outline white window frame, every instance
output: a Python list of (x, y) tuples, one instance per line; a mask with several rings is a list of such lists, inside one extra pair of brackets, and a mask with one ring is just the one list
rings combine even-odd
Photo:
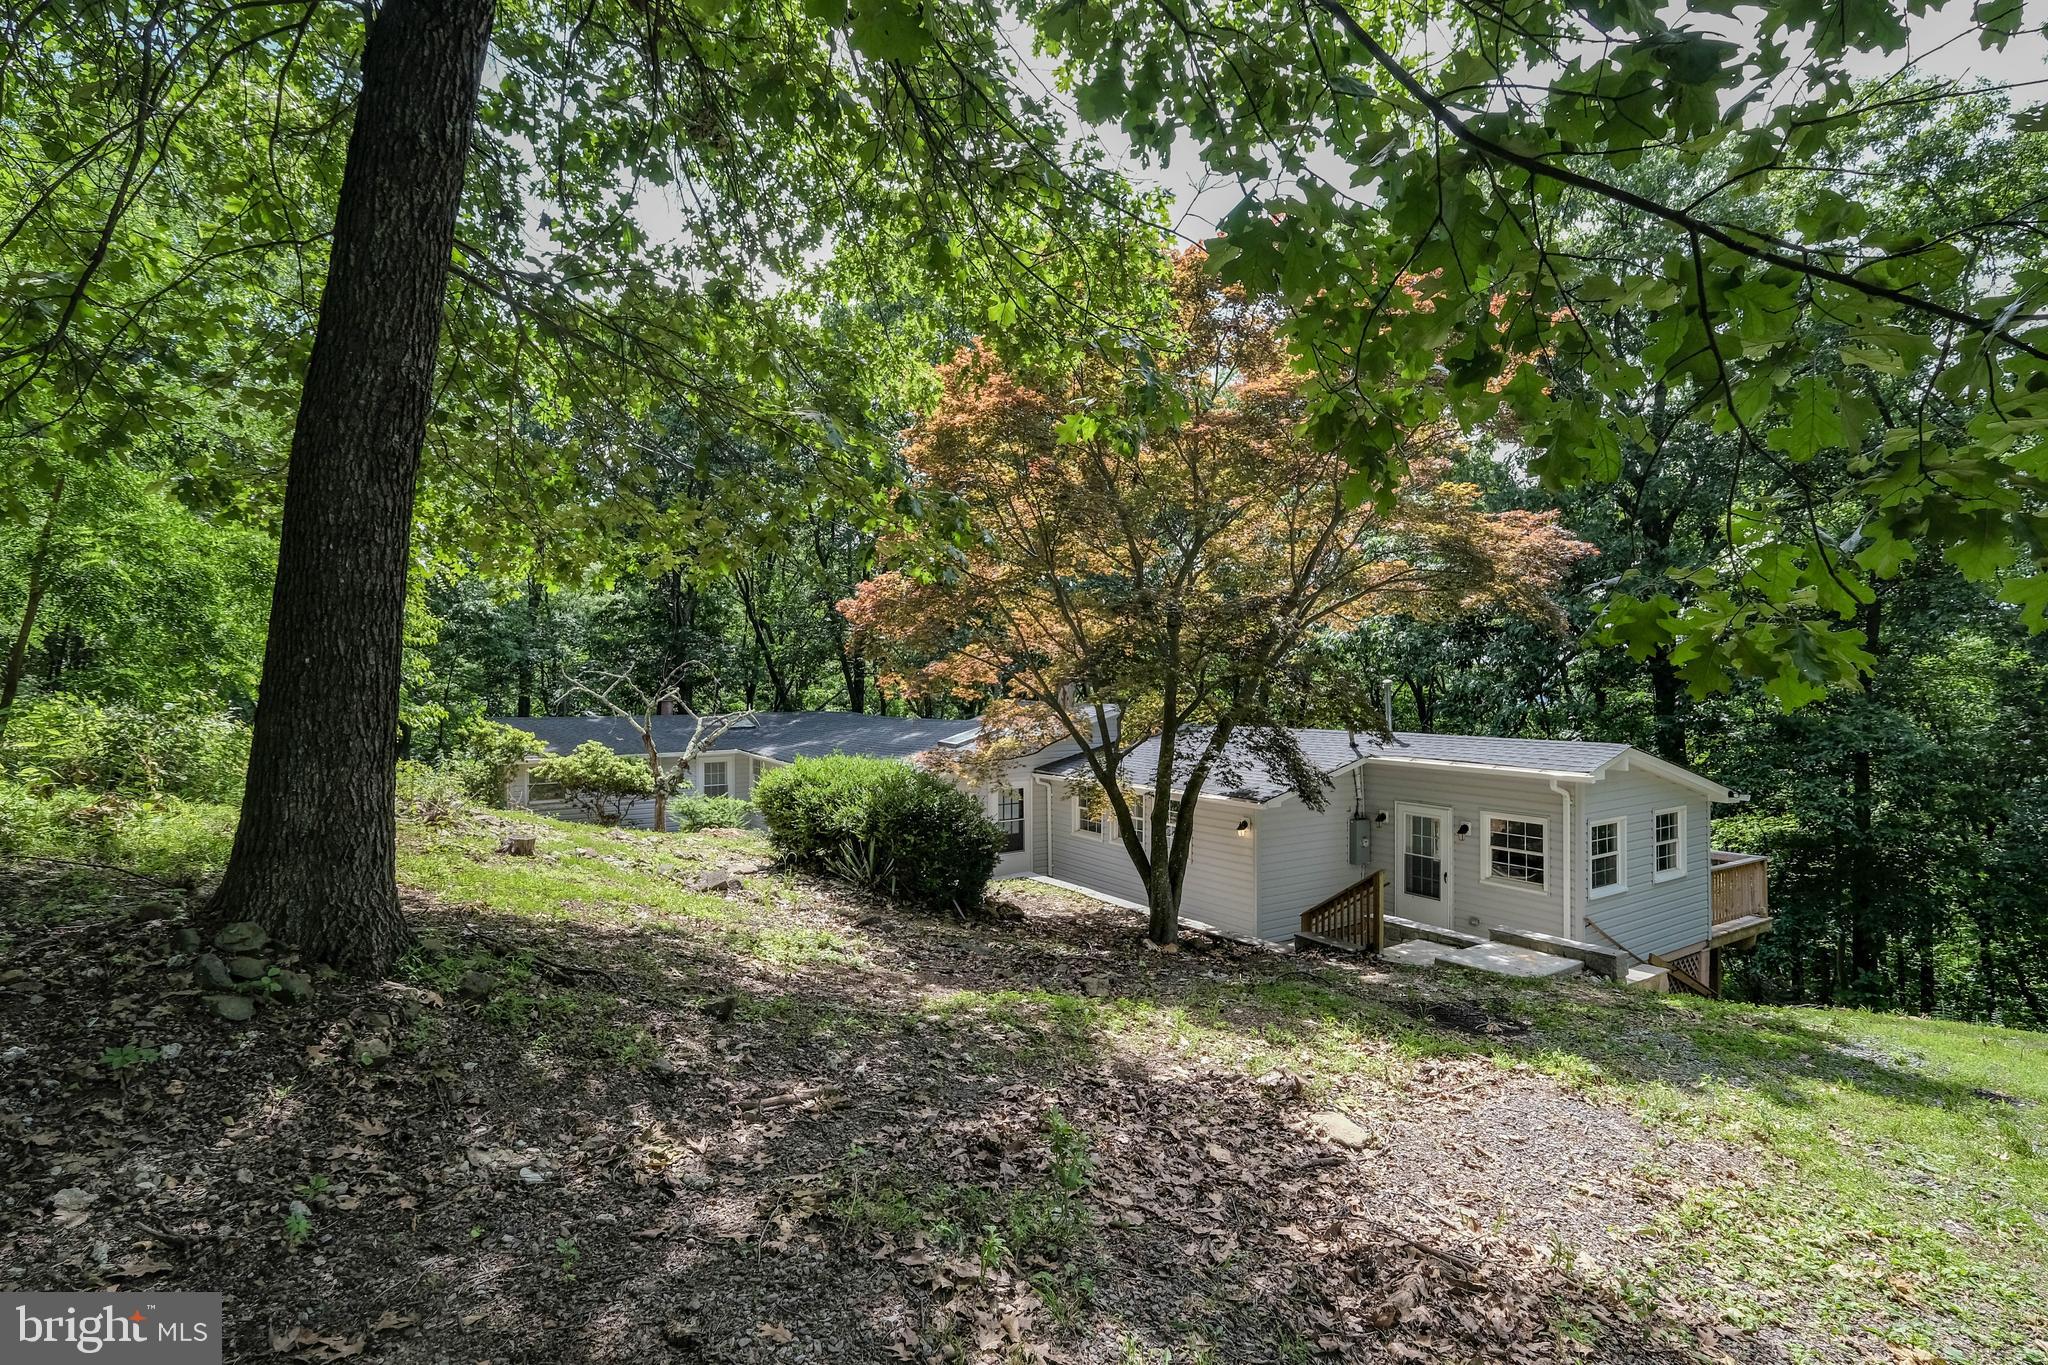
[[(699, 793), (706, 797), (725, 797), (731, 795), (731, 769), (729, 760), (707, 760), (701, 762), (701, 771), (702, 785)], [(712, 775), (714, 769), (720, 774), (716, 779), (718, 790), (712, 790), (714, 779)]]
[[(1480, 877), (1482, 882), (1506, 887), (1529, 894), (1548, 896), (1551, 890), (1550, 875), (1551, 823), (1549, 819), (1510, 812), (1482, 811), (1480, 815), (1479, 832), (1482, 842), (1480, 850)], [(1542, 832), (1542, 860), (1543, 882), (1536, 884), (1511, 877), (1496, 875), (1493, 870), (1490, 824), (1497, 819), (1537, 826)]]
[[(1168, 798), (1168, 817), (1166, 833), (1167, 847), (1171, 846), (1181, 815), (1182, 798)], [(1150, 839), (1151, 819), (1159, 803), (1157, 798), (1147, 798), (1144, 813), (1144, 834), (1149, 845)]]
[[(1022, 785), (1006, 785), (992, 789), (990, 793), (990, 818), (1005, 835), (1004, 854), (1026, 851), (1028, 840), (1028, 792)], [(1017, 800), (1017, 812), (1016, 848), (1009, 848), (1010, 833), (1002, 815), (1004, 796), (1013, 792)]]
[(750, 783), (758, 783), (763, 773), (763, 760), (757, 757), (749, 759), (749, 773)]
[(1075, 792), (1072, 797), (1073, 813), (1072, 831), (1077, 837), (1091, 839), (1099, 842), (1105, 840), (1107, 828), (1111, 821), (1111, 813), (1107, 808), (1106, 795), (1103, 799), (1104, 806), (1095, 829), (1087, 829), (1084, 824), (1084, 816), (1088, 803), (1089, 789), (1084, 788)]
[[(1652, 856), (1651, 863), (1654, 882), (1663, 882), (1683, 877), (1688, 871), (1687, 843), (1687, 807), (1682, 806), (1654, 811), (1652, 819)], [(1659, 853), (1662, 841), (1658, 839), (1659, 822), (1667, 815), (1676, 817), (1676, 864), (1672, 868), (1658, 869)]]
[[(1590, 819), (1587, 825), (1586, 859), (1588, 899), (1597, 899), (1625, 892), (1628, 888), (1628, 855), (1627, 818), (1624, 814)], [(1596, 855), (1593, 850), (1593, 830), (1604, 825), (1616, 826), (1616, 838), (1614, 856), (1616, 861), (1617, 881), (1609, 886), (1594, 886), (1593, 872)]]

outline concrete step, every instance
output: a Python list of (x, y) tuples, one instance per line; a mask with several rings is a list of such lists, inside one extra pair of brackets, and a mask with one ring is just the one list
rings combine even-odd
[(1487, 942), (1475, 946), (1445, 953), (1434, 959), (1438, 965), (1510, 978), (1540, 980), (1560, 979), (1580, 974), (1584, 968), (1579, 961), (1532, 949), (1496, 942)]
[(1379, 955), (1385, 964), (1413, 968), (1431, 967), (1448, 955), (1467, 950), (1427, 940), (1418, 939), (1390, 944)]

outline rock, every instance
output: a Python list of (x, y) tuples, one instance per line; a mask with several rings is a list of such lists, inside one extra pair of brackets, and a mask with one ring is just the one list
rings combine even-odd
[(187, 926), (179, 928), (175, 933), (174, 942), (178, 951), (189, 954), (198, 952), (202, 946), (202, 937), (196, 929)]
[(1109, 977), (1098, 974), (1092, 974), (1083, 978), (1080, 982), (1084, 995), (1097, 998), (1108, 997), (1111, 993), (1111, 983)]
[(229, 994), (206, 995), (206, 1002), (218, 1016), (232, 1022), (247, 1022), (256, 1015), (256, 1003), (246, 996)]
[(260, 958), (244, 955), (231, 957), (226, 964), (227, 969), (231, 976), (238, 980), (249, 981), (261, 979), (269, 971), (269, 964)]
[(662, 1330), (663, 1338), (668, 1344), (679, 1348), (693, 1346), (699, 1339), (699, 1331), (694, 1324), (678, 1319), (669, 1319), (664, 1325)]
[(377, 1035), (369, 1035), (356, 1038), (352, 1045), (352, 1051), (359, 1062), (365, 1065), (372, 1065), (388, 1059), (392, 1055), (393, 1045), (387, 1038)]
[(223, 926), (216, 934), (214, 940), (215, 946), (225, 952), (232, 954), (252, 953), (264, 947), (269, 941), (268, 933), (258, 924), (252, 921), (238, 921)]
[(543, 1173), (529, 1166), (522, 1166), (518, 1171), (519, 1178), (523, 1183), (534, 1184), (545, 1183), (548, 1177)]
[(165, 1061), (174, 1060), (183, 1053), (183, 1044), (176, 1042), (171, 1042), (163, 1045), (160, 1050), (160, 1057)]
[(278, 995), (283, 1001), (293, 1004), (304, 1003), (312, 999), (314, 993), (312, 979), (308, 973), (289, 970), (280, 970), (277, 975)]
[(26, 1047), (15, 1045), (0, 1052), (0, 1064), (11, 1064), (24, 1058), (29, 1054)]
[(703, 1011), (712, 1018), (720, 1022), (729, 1022), (733, 1017), (738, 1001), (737, 996), (729, 995), (705, 1003), (702, 1007)]
[(497, 984), (495, 978), (488, 973), (478, 970), (470, 970), (463, 973), (456, 983), (457, 992), (466, 998), (480, 1001), (488, 999), (494, 992)]
[(721, 893), (743, 889), (743, 883), (739, 877), (729, 870), (717, 869), (700, 873), (692, 884), (692, 889), (702, 893)]
[(383, 1011), (372, 1010), (364, 1013), (361, 1017), (360, 1031), (364, 1033), (389, 1034), (394, 1030), (394, 1021), (392, 1015)]
[(25, 969), (15, 968), (0, 972), (0, 985), (11, 985), (27, 980), (28, 974)]
[(82, 1210), (96, 1202), (98, 1194), (79, 1188), (66, 1188), (58, 1192), (50, 1198), (53, 1206), (58, 1212), (72, 1212)]
[(1277, 1097), (1290, 1098), (1298, 1095), (1302, 1092), (1303, 1084), (1300, 1078), (1282, 1070), (1272, 1070), (1258, 1077), (1254, 1083), (1261, 1089)]
[(1337, 1110), (1318, 1112), (1311, 1120), (1314, 1127), (1328, 1140), (1340, 1146), (1356, 1150), (1368, 1148), (1374, 1145), (1373, 1137), (1369, 1131), (1348, 1116)]
[(225, 991), (233, 987), (234, 979), (228, 967), (219, 956), (207, 952), (196, 959), (193, 968), (194, 980), (201, 989)]

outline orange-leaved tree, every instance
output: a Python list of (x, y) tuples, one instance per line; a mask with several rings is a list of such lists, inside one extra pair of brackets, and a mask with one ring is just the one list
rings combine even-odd
[[(1099, 357), (1058, 376), (1016, 374), (982, 344), (962, 349), (940, 372), (940, 399), (910, 432), (905, 457), (922, 494), (958, 499), (977, 534), (965, 548), (902, 542), (882, 547), (894, 565), (839, 605), (897, 693), (991, 701), (980, 759), (1016, 754), (1061, 736), (1080, 744), (1099, 795), (1147, 889), (1151, 941), (1172, 944), (1194, 822), (1171, 819), (1172, 797), (1190, 801), (1237, 765), (1256, 762), (1320, 810), (1324, 784), (1274, 714), (1275, 673), (1313, 632), (1349, 630), (1369, 616), (1506, 610), (1555, 616), (1548, 593), (1570, 562), (1593, 552), (1544, 514), (1483, 511), (1476, 486), (1447, 480), (1456, 434), (1437, 428), (1409, 433), (1393, 456), (1406, 473), (1399, 487), (1372, 498), (1345, 461), (1304, 437), (1307, 381), (1288, 361), (1273, 307), (1215, 283), (1196, 250), (1175, 260), (1171, 345)], [(1139, 773), (1126, 760), (1154, 736), (1158, 759)], [(1371, 728), (1370, 688), (1361, 679), (1357, 723)]]

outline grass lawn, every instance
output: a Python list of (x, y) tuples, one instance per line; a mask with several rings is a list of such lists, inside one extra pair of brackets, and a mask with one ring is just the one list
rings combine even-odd
[[(499, 855), (502, 816), (402, 830), (400, 874), (419, 941), (386, 984), (320, 980), (314, 1003), (235, 1025), (208, 1015), (169, 936), (191, 911), (181, 895), (89, 868), (28, 865), (0, 897), (16, 980), (0, 984), (0, 1023), (26, 1050), (0, 1073), (20, 1172), (1, 1187), (0, 1286), (231, 1288), (231, 1358), (368, 1350), (378, 1359), (639, 1359), (652, 1347), (681, 1359), (1186, 1361), (1378, 1359), (2048, 1362), (2048, 1037), (1934, 1021), (1636, 995), (1603, 985), (1526, 986), (1189, 940), (1177, 956), (1145, 951), (1125, 914), (1049, 887), (1006, 885), (987, 920), (918, 917), (776, 869), (756, 837), (730, 832), (661, 836), (539, 821), (540, 857)], [(189, 859), (204, 817), (164, 821)], [(50, 1204), (66, 1188), (95, 1195), (82, 1220)]]

